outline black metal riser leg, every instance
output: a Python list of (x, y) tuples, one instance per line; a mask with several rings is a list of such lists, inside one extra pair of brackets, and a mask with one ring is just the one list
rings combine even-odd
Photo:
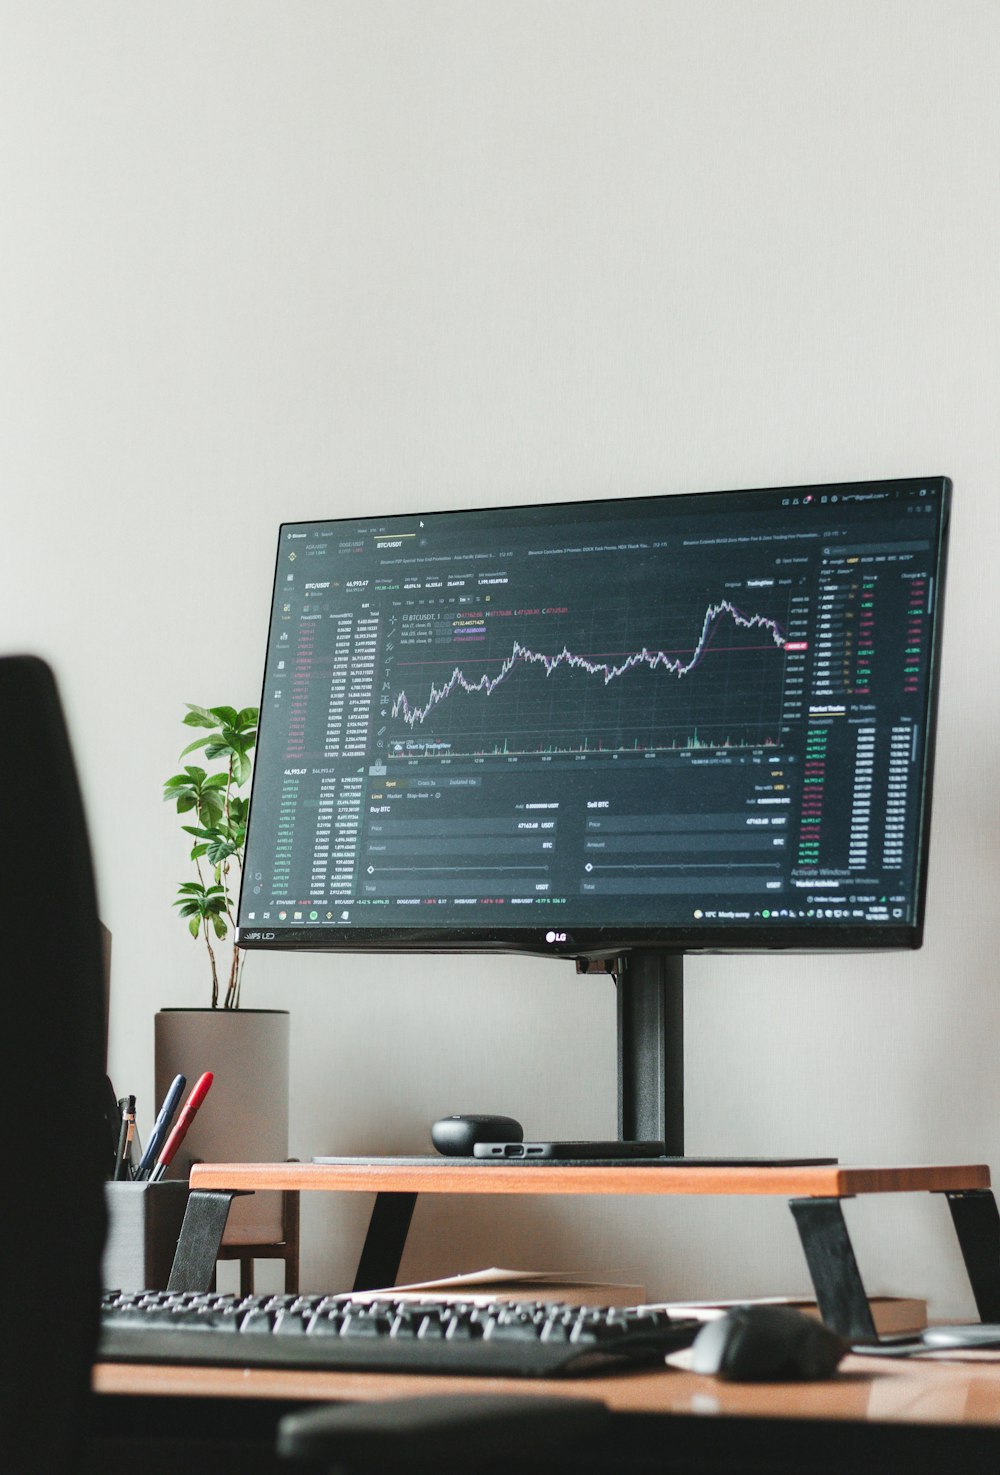
[(392, 1192), (379, 1192), (376, 1197), (353, 1288), (357, 1292), (395, 1285), (417, 1197), (416, 1193)]
[(992, 1191), (988, 1189), (945, 1192), (979, 1314), (983, 1322), (1000, 1323), (1000, 1214)]
[(171, 1291), (207, 1291), (212, 1287), (218, 1254), (231, 1203), (237, 1192), (229, 1190), (194, 1190), (189, 1196), (167, 1287)]
[(844, 1218), (840, 1198), (807, 1198), (790, 1200), (789, 1206), (795, 1218), (823, 1322), (849, 1341), (875, 1340), (877, 1336), (868, 1301)]

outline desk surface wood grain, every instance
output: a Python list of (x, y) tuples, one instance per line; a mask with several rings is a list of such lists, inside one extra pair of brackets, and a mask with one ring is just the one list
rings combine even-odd
[(1000, 1362), (947, 1363), (848, 1356), (833, 1379), (805, 1384), (733, 1384), (671, 1368), (627, 1372), (613, 1376), (544, 1381), (280, 1370), (97, 1364), (92, 1381), (96, 1393), (185, 1397), (278, 1399), (311, 1401), (374, 1400), (441, 1393), (508, 1392), (590, 1396), (604, 1401), (612, 1410), (712, 1417), (811, 1418), (862, 1422), (1000, 1426)]

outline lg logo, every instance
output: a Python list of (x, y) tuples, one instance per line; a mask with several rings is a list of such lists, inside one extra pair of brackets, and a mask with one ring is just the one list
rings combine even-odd
[(548, 944), (563, 943), (568, 942), (568, 934), (562, 932), (548, 931), (545, 936), (545, 940)]

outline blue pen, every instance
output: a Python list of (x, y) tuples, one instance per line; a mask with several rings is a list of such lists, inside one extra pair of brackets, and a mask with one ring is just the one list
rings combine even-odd
[(177, 1074), (168, 1090), (139, 1165), (136, 1176), (140, 1179), (145, 1178), (151, 1170), (160, 1149), (168, 1133), (170, 1125), (186, 1086), (186, 1077)]

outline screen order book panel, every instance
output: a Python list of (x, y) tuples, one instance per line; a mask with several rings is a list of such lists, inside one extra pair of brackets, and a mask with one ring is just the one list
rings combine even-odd
[(511, 949), (593, 957), (653, 946), (678, 951), (758, 947), (917, 946), (921, 935), (937, 644), (950, 483), (935, 479), (583, 502), (283, 524), (280, 531), (238, 939), (245, 947)]

